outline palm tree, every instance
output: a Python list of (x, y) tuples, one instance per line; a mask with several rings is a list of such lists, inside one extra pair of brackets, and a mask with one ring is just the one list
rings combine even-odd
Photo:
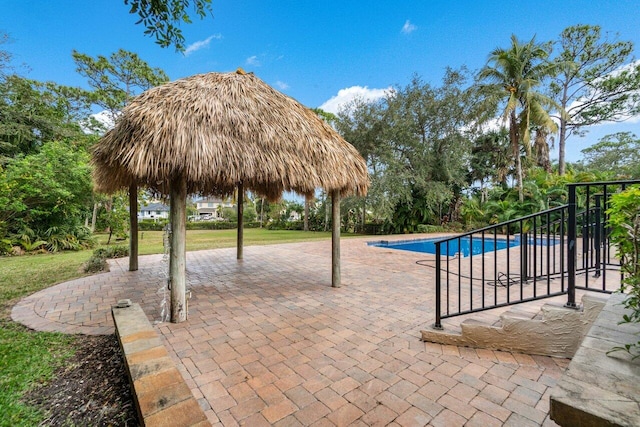
[(536, 124), (553, 130), (546, 107), (553, 105), (553, 101), (549, 98), (536, 90), (541, 84), (554, 71), (554, 66), (546, 60), (550, 53), (547, 45), (535, 43), (535, 37), (526, 43), (520, 42), (515, 35), (511, 35), (511, 45), (508, 49), (498, 48), (491, 52), (487, 65), (480, 71), (478, 78), (481, 83), (480, 90), (493, 102), (504, 105), (502, 116), (504, 121), (509, 120), (509, 134), (516, 171), (516, 182), (518, 187), (520, 201), (523, 201), (523, 175), (520, 150), (522, 145), (525, 147), (526, 153), (530, 155), (530, 131), (532, 126)]

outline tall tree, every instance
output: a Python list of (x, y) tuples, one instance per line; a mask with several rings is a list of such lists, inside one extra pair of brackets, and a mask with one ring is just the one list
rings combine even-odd
[(581, 151), (584, 157), (583, 161), (590, 169), (605, 172), (611, 172), (619, 177), (630, 178), (636, 178), (640, 177), (640, 140), (635, 134), (628, 132), (620, 132), (611, 135), (607, 135), (602, 138), (595, 144)]
[(485, 203), (487, 196), (487, 189), (485, 185), (488, 181), (505, 186), (513, 163), (509, 154), (510, 148), (509, 136), (507, 131), (503, 126), (499, 130), (491, 131), (484, 134), (474, 140), (469, 165), (469, 179), (470, 183), (479, 182), (481, 194), (480, 202)]
[(138, 15), (140, 19), (135, 24), (142, 24), (146, 29), (144, 33), (156, 38), (156, 43), (163, 47), (167, 47), (173, 45), (178, 51), (183, 51), (185, 47), (184, 44), (185, 39), (179, 26), (183, 23), (188, 24), (192, 22), (191, 17), (192, 13), (196, 15), (202, 19), (206, 16), (212, 14), (211, 4), (211, 0), (124, 0), (124, 4), (130, 6), (129, 13)]
[[(385, 194), (388, 182), (385, 175), (385, 165), (390, 159), (388, 151), (389, 147), (383, 137), (383, 106), (381, 102), (367, 101), (361, 98), (356, 98), (346, 105), (340, 110), (334, 123), (341, 135), (358, 150), (367, 163), (368, 168), (371, 179), (371, 184), (366, 196), (362, 198), (361, 209), (361, 221), (363, 228), (366, 221), (366, 211), (369, 203), (375, 221), (389, 216), (393, 207), (388, 202), (388, 198)], [(349, 201), (344, 201), (343, 206), (347, 205)]]
[[(7, 50), (3, 49), (0, 49), (0, 79), (5, 77), (6, 73), (9, 68), (12, 57), (11, 53)], [(9, 42), (10, 39), (8, 34), (0, 30), (0, 46), (1, 46)]]
[(368, 204), (376, 219), (393, 220), (396, 230), (413, 230), (417, 224), (430, 223), (439, 223), (440, 218), (453, 203), (467, 180), (467, 160), (471, 145), (468, 133), (474, 119), (475, 109), (469, 91), (465, 91), (467, 71), (448, 69), (441, 86), (433, 86), (424, 82), (417, 75), (406, 87), (398, 87), (383, 100), (372, 104), (357, 99), (346, 110), (339, 112), (336, 126), (343, 136), (356, 147), (367, 161), (371, 179), (371, 183), (367, 198)]
[(554, 66), (546, 61), (550, 53), (550, 46), (543, 44), (536, 43), (535, 37), (525, 43), (518, 40), (516, 36), (512, 34), (510, 48), (497, 48), (491, 52), (488, 64), (479, 72), (480, 89), (488, 98), (501, 105), (503, 119), (509, 123), (509, 132), (516, 172), (516, 182), (518, 187), (520, 200), (523, 201), (523, 172), (521, 158), (521, 149), (522, 145), (529, 153), (530, 129), (535, 122), (546, 122), (548, 117), (547, 110), (553, 104), (552, 100), (538, 91), (544, 80), (552, 74)]
[(34, 154), (47, 142), (58, 139), (73, 138), (78, 142), (86, 140), (86, 138), (76, 120), (86, 112), (86, 93), (80, 89), (61, 86), (51, 83), (42, 83), (13, 74), (0, 79), (0, 165), (6, 164), (8, 160), (20, 155)]
[(577, 25), (565, 28), (556, 44), (560, 51), (556, 60), (559, 72), (550, 85), (552, 95), (560, 107), (557, 117), (560, 124), (559, 143), (559, 174), (565, 174), (565, 149), (567, 139), (574, 133), (579, 134), (588, 126), (608, 121), (622, 121), (640, 112), (640, 62), (634, 61), (631, 56), (634, 47), (632, 41), (622, 41), (610, 40), (606, 34), (603, 35), (600, 26)]
[(121, 49), (107, 57), (100, 55), (94, 58), (74, 50), (72, 54), (76, 67), (77, 72), (87, 79), (88, 83), (92, 90), (92, 99), (93, 103), (105, 109), (111, 120), (115, 121), (120, 111), (134, 95), (155, 86), (166, 82), (170, 79), (162, 69), (152, 67), (135, 53)]
[[(74, 50), (72, 54), (78, 73), (87, 78), (89, 86), (93, 89), (91, 98), (93, 103), (103, 108), (111, 122), (115, 122), (119, 113), (133, 96), (154, 86), (164, 83), (169, 80), (165, 72), (159, 68), (153, 68), (136, 54), (125, 50), (121, 49), (107, 57), (99, 55), (95, 58)], [(135, 252), (137, 247), (137, 220), (133, 213), (138, 211), (137, 200), (137, 189), (134, 184), (129, 190), (130, 198), (130, 210), (132, 226), (130, 243), (131, 247), (130, 268), (137, 269), (137, 256)], [(99, 203), (96, 199), (92, 217), (91, 230), (94, 230)], [(107, 212), (112, 210), (111, 202), (113, 198), (107, 198), (105, 205)]]

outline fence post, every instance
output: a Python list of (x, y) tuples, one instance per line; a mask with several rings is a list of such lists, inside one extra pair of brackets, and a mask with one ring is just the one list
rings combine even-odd
[(575, 295), (576, 263), (577, 259), (576, 240), (577, 217), (576, 212), (576, 185), (572, 184), (568, 184), (568, 208), (567, 241), (567, 274), (568, 278), (567, 299), (566, 307), (572, 308), (576, 308)]
[(435, 322), (433, 328), (438, 330), (442, 330), (441, 317), (441, 243), (436, 241), (435, 246), (435, 250), (436, 262), (435, 266), (436, 270), (435, 275), (435, 285), (436, 290), (435, 295), (436, 304), (435, 311)]
[(602, 195), (598, 194), (595, 197), (595, 207), (594, 240), (595, 258), (595, 262), (596, 266), (594, 276), (597, 278), (601, 276), (601, 257), (602, 237), (601, 239), (602, 231), (602, 226), (605, 221), (602, 221), (601, 202)]

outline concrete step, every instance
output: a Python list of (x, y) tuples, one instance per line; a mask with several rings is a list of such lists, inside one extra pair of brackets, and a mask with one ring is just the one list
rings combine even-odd
[(468, 317), (461, 322), (459, 331), (438, 331), (428, 330), (422, 331), (422, 340), (438, 343), (496, 350), (515, 351), (531, 354), (536, 354), (567, 358), (572, 357), (586, 332), (606, 302), (606, 298), (585, 294), (582, 299), (584, 310), (571, 309), (555, 303), (545, 304), (537, 311), (515, 307), (501, 314), (498, 320), (487, 315)]

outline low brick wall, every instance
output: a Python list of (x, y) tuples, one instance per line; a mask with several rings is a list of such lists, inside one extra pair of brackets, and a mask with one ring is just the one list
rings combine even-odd
[(168, 354), (160, 338), (139, 305), (122, 302), (112, 308), (112, 313), (117, 334), (128, 371), (133, 395), (141, 424), (145, 426), (162, 427), (195, 426), (202, 427), (210, 425), (204, 413)]

